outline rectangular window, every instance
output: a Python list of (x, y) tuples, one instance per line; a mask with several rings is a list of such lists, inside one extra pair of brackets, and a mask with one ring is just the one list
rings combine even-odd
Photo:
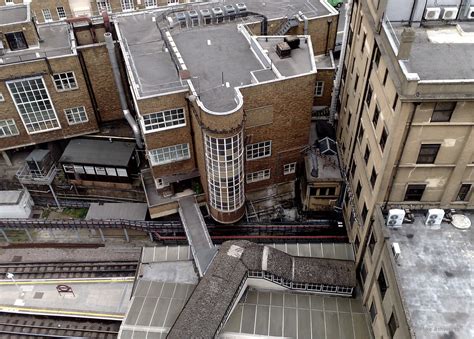
[(372, 323), (374, 322), (377, 314), (377, 311), (376, 306), (374, 301), (372, 301), (370, 308), (370, 315)]
[(397, 330), (399, 326), (394, 312), (392, 310), (392, 313), (389, 319), (388, 326), (389, 333), (392, 339), (394, 337)]
[(354, 160), (353, 161), (350, 172), (352, 178), (354, 178), (354, 176), (357, 166)]
[(363, 52), (365, 46), (366, 38), (366, 33), (364, 32), (361, 45), (361, 52)]
[(93, 175), (95, 175), (95, 173), (96, 175), (95, 170), (93, 166), (84, 166), (84, 171), (85, 169), (86, 174)]
[(359, 200), (360, 196), (362, 188), (360, 181), (359, 181), (357, 185), (356, 191), (356, 195)]
[(371, 102), (373, 93), (373, 90), (371, 85), (370, 83), (367, 89), (366, 101), (365, 101), (368, 107), (370, 107)]
[(251, 183), (261, 181), (270, 179), (270, 169), (266, 169), (259, 171), (250, 173), (246, 175), (246, 181), (247, 183)]
[(371, 254), (373, 254), (374, 250), (377, 240), (376, 240), (374, 232), (372, 231), (369, 239), (368, 244), (370, 251)]
[(97, 175), (103, 175), (103, 176), (107, 175), (106, 170), (104, 167), (95, 167), (95, 171)]
[(85, 173), (84, 168), (83, 166), (78, 165), (74, 165), (74, 169), (75, 173), (82, 174), (84, 174)]
[(416, 164), (434, 164), (441, 145), (439, 144), (422, 144), (420, 148)]
[(97, 0), (97, 5), (99, 13), (103, 13), (101, 12), (106, 11), (109, 13), (112, 13), (112, 9), (109, 0), (99, 0), (98, 2)]
[(157, 1), (155, 0), (145, 0), (145, 7), (148, 8), (152, 8), (157, 7)]
[(117, 168), (116, 171), (117, 171), (117, 175), (121, 177), (128, 177), (128, 174), (126, 169), (121, 168)]
[(74, 166), (69, 164), (64, 164), (63, 167), (64, 172), (67, 173), (74, 173)]
[(399, 95), (398, 97), (398, 93), (396, 93), (394, 99), (392, 106), (393, 111), (395, 111), (397, 106)]
[(42, 77), (41, 77), (10, 81), (5, 82), (16, 105), (18, 111), (27, 130), (30, 134), (60, 128), (60, 125)]
[(316, 81), (316, 83), (314, 95), (315, 97), (319, 97), (323, 96), (324, 90), (324, 81)]
[(296, 169), (296, 162), (292, 162), (294, 163), (285, 164), (284, 167), (284, 175), (288, 175), (289, 174), (295, 173)]
[(50, 9), (42, 9), (42, 12), (44, 19), (45, 22), (49, 22), (53, 21), (52, 15)]
[(143, 123), (145, 131), (155, 131), (164, 130), (181, 127), (186, 125), (185, 113), (183, 108), (172, 109), (143, 115)]
[(319, 187), (321, 188), (316, 188), (316, 191), (314, 195), (319, 196), (334, 196), (336, 191), (335, 187)]
[(75, 125), (73, 124), (83, 123), (88, 121), (88, 117), (84, 106), (80, 106), (82, 107), (77, 107), (66, 109), (64, 111), (68, 121), (69, 125)]
[(359, 75), (357, 73), (356, 76), (354, 84), (354, 91), (358, 90), (357, 89), (359, 79)]
[(421, 201), (424, 192), (426, 187), (426, 184), (412, 184), (407, 186), (406, 192), (405, 194), (404, 201)]
[(13, 119), (7, 119), (5, 120), (0, 120), (0, 138), (2, 138), (16, 135), (20, 134)]
[(107, 175), (110, 176), (117, 176), (117, 173), (115, 168), (111, 168), (107, 167), (106, 170)]
[(64, 7), (61, 6), (56, 8), (59, 19), (66, 19), (67, 17)]
[(8, 5), (14, 5), (14, 1), (12, 0), (5, 0), (5, 4)]
[(373, 115), (372, 120), (374, 127), (374, 129), (376, 129), (378, 122), (380, 114), (380, 109), (378, 105), (376, 103)]
[(364, 128), (362, 124), (359, 127), (358, 135), (357, 136), (359, 143), (362, 143), (362, 138), (364, 134)]
[(374, 57), (374, 62), (377, 67), (379, 66), (380, 61), (381, 57), (381, 53), (377, 45), (375, 45), (374, 50), (375, 48), (374, 54), (375, 52)]
[(132, 11), (133, 9), (133, 0), (121, 0), (121, 3), (122, 11)]
[(456, 106), (456, 102), (439, 102), (435, 104), (435, 107), (432, 114), (430, 122), (449, 122), (451, 119), (454, 110)]
[(149, 152), (150, 159), (153, 166), (165, 164), (183, 160), (190, 159), (189, 144), (179, 144), (160, 148), (151, 150)]
[(468, 196), (471, 189), (471, 184), (462, 184), (457, 195), (456, 200), (457, 201), (468, 201), (469, 199), (469, 197)]
[(64, 91), (76, 89), (78, 88), (74, 72), (69, 72), (59, 73), (53, 74), (53, 78), (55, 85), (57, 91)]
[(383, 86), (385, 86), (388, 78), (388, 69), (385, 69), (385, 71), (383, 81)]
[(247, 160), (251, 160), (258, 159), (266, 157), (271, 156), (271, 145), (272, 141), (263, 141), (265, 142), (261, 142), (252, 144), (246, 146), (246, 156)]
[(382, 132), (379, 143), (382, 151), (383, 152), (388, 138), (388, 134), (384, 125)]
[(6, 33), (4, 34), (9, 46), (10, 50), (14, 51), (15, 50), (27, 49), (28, 48), (28, 44), (27, 43), (24, 35), (23, 32), (12, 32), (10, 33)]
[(365, 149), (364, 158), (365, 163), (367, 164), (370, 156), (370, 150), (368, 144), (367, 144)]
[(372, 188), (374, 188), (377, 178), (377, 174), (375, 170), (375, 168), (373, 168), (372, 171), (370, 179), (370, 181)]
[(384, 297), (388, 288), (388, 286), (384, 272), (383, 268), (381, 268), (377, 279), (380, 290), (382, 300)]
[(364, 203), (363, 208), (361, 213), (362, 219), (362, 225), (360, 226), (363, 226), (364, 225), (368, 214), (368, 210), (366, 205), (364, 201)]

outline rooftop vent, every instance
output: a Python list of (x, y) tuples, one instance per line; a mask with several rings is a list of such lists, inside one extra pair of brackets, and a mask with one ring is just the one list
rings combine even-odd
[(224, 8), (226, 15), (235, 15), (236, 13), (236, 12), (235, 8), (231, 5), (225, 5)]
[(300, 39), (296, 36), (287, 36), (289, 37), (285, 37), (284, 40), (289, 46), (292, 50), (293, 49), (299, 48), (300, 44)]
[(291, 57), (291, 49), (287, 42), (281, 42), (276, 45), (276, 52), (278, 56), (282, 59)]
[(216, 16), (223, 16), (223, 12), (221, 8), (219, 7), (215, 7), (211, 9), (213, 10), (212, 11), (214, 15), (214, 16), (218, 17)]
[(245, 16), (247, 12), (247, 8), (245, 4), (243, 3), (238, 3), (235, 5), (237, 13), (240, 15)]
[(183, 12), (177, 12), (175, 15), (176, 19), (181, 22), (182, 21), (186, 21), (186, 14)]

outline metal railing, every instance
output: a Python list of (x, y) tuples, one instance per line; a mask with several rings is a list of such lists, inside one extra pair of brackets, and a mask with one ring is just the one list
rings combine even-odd
[(15, 175), (19, 181), (23, 184), (33, 184), (46, 185), (50, 185), (54, 179), (57, 173), (57, 169), (55, 165), (52, 165), (47, 174), (43, 174), (39, 171), (32, 171), (26, 162), (25, 165), (20, 168)]

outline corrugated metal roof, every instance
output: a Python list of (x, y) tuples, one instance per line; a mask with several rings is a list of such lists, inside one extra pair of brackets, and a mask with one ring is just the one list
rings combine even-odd
[(116, 141), (111, 142), (107, 140), (75, 139), (70, 141), (62, 155), (60, 161), (65, 163), (86, 164), (112, 166), (126, 167), (128, 164), (135, 148), (135, 143)]

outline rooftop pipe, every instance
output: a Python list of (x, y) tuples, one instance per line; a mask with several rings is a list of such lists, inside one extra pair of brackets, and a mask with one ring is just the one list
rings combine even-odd
[(125, 118), (129, 124), (133, 132), (138, 148), (143, 148), (143, 144), (139, 127), (133, 116), (131, 114), (128, 108), (128, 104), (126, 98), (125, 93), (121, 79), (121, 76), (117, 59), (115, 51), (115, 47), (111, 32), (110, 34), (108, 31), (104, 36), (109, 57), (111, 64), (114, 77), (115, 84), (117, 88), (119, 95), (121, 107)]

